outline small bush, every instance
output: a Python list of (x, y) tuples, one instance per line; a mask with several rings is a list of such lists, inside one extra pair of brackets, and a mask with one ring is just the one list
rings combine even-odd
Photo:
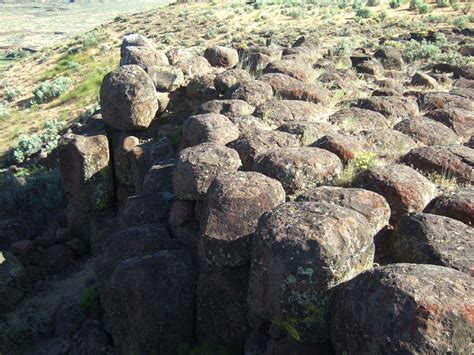
[(6, 117), (9, 114), (8, 105), (5, 103), (0, 102), (0, 119), (2, 119)]
[(367, 6), (372, 7), (380, 5), (380, 0), (367, 0)]
[(429, 13), (433, 10), (432, 9), (428, 4), (424, 3), (422, 4), (418, 7), (418, 11), (420, 14), (424, 14)]
[(355, 158), (349, 161), (343, 170), (337, 182), (338, 185), (345, 186), (350, 186), (352, 183), (356, 175), (363, 171), (370, 169), (376, 166), (378, 161), (376, 153), (367, 152), (365, 153), (359, 153), (355, 155)]
[(81, 311), (87, 314), (96, 319), (100, 317), (101, 312), (101, 308), (98, 290), (96, 287), (89, 287), (84, 292), (80, 301), (80, 307)]
[(365, 18), (365, 19), (369, 18), (373, 16), (372, 12), (369, 8), (365, 7), (361, 7), (360, 9), (356, 10), (356, 16), (358, 17)]
[(458, 17), (454, 19), (452, 23), (453, 23), (454, 26), (462, 30), (468, 28), (469, 26), (469, 22), (467, 17)]
[(34, 102), (38, 103), (38, 104), (50, 101), (52, 99), (56, 98), (60, 96), (68, 90), (72, 84), (72, 79), (65, 77), (59, 77), (52, 81), (47, 81), (40, 84), (34, 89), (33, 94), (34, 98)]
[(418, 11), (419, 7), (423, 4), (424, 4), (423, 0), (410, 0), (409, 9), (413, 11)]
[(378, 17), (382, 23), (388, 16), (388, 12), (385, 10), (384, 10), (380, 12), (378, 16)]
[(471, 4), (466, 4), (461, 10), (461, 11), (464, 15), (468, 15), (471, 9)]
[(4, 94), (5, 98), (9, 101), (12, 101), (22, 94), (22, 92), (19, 88), (8, 85), (5, 85), (4, 88)]
[(404, 59), (408, 62), (412, 62), (416, 60), (427, 59), (431, 58), (433, 59), (441, 54), (441, 50), (437, 45), (429, 43), (425, 40), (418, 42), (414, 40), (410, 40), (407, 44), (404, 54)]
[(392, 9), (399, 8), (401, 6), (402, 2), (402, 0), (390, 0), (389, 5)]
[(449, 0), (437, 0), (436, 3), (436, 7), (441, 8), (445, 8), (450, 7), (450, 4)]

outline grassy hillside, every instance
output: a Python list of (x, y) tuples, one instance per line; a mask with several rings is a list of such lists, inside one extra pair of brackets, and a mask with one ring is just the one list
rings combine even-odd
[[(201, 53), (210, 44), (224, 44), (244, 47), (253, 44), (274, 43), (284, 45), (291, 43), (298, 35), (306, 35), (322, 38), (323, 52), (330, 49), (338, 53), (348, 53), (359, 46), (374, 48), (382, 41), (391, 41), (402, 48), (405, 57), (415, 69), (427, 58), (440, 62), (467, 63), (469, 59), (458, 54), (456, 46), (448, 43), (441, 38), (434, 43), (418, 42), (396, 43), (395, 39), (402, 33), (417, 32), (425, 36), (433, 29), (457, 27), (461, 30), (472, 26), (473, 15), (467, 3), (450, 4), (441, 0), (436, 3), (400, 3), (395, 0), (385, 1), (371, 0), (367, 3), (340, 0), (336, 2), (326, 1), (282, 1), (258, 1), (254, 4), (234, 3), (198, 3), (174, 5), (130, 16), (117, 16), (114, 21), (59, 45), (46, 49), (14, 63), (0, 61), (0, 112), (0, 153), (5, 157), (8, 151), (14, 147), (20, 138), (42, 130), (46, 122), (54, 119), (67, 124), (79, 119), (83, 113), (96, 107), (98, 99), (98, 91), (103, 75), (118, 65), (120, 40), (126, 33), (139, 32), (153, 40), (162, 49), (183, 46)], [(59, 96), (45, 102), (35, 102), (33, 93), (38, 91), (38, 87), (63, 77), (71, 79), (71, 84), (61, 90)]]

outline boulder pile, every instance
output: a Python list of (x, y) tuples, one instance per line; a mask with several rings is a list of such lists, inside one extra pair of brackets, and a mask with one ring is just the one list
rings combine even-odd
[[(372, 54), (355, 52), (340, 70), (322, 56), (318, 40), (301, 37), (289, 48), (265, 47), (235, 48), (218, 46), (207, 48), (202, 56), (183, 48), (159, 52), (147, 38), (137, 34), (123, 38), (120, 66), (104, 77), (100, 93), (101, 111), (61, 140), (60, 161), (63, 185), (69, 199), (68, 235), (84, 243), (96, 257), (96, 272), (105, 324), (120, 354), (174, 353), (180, 345), (204, 342), (221, 345), (245, 354), (388, 353), (472, 353), (473, 318), (474, 222), (474, 153), (472, 149), (474, 81), (466, 79), (473, 67), (457, 71), (465, 78), (454, 80), (450, 91), (442, 90), (432, 71), (409, 76), (399, 51), (382, 47)], [(372, 96), (350, 100), (339, 106), (333, 88), (357, 92), (356, 80), (379, 82)], [(443, 194), (433, 176), (456, 180), (462, 188)], [(35, 254), (35, 245), (19, 241), (11, 250), (22, 258)], [(62, 243), (48, 248), (54, 259), (66, 253)], [(57, 261), (46, 268), (57, 268)]]

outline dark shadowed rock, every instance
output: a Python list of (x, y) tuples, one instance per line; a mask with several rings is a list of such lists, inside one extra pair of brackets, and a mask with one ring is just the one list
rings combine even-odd
[(360, 213), (329, 203), (300, 202), (302, 203), (286, 203), (261, 217), (254, 241), (248, 299), (250, 310), (259, 316), (272, 321), (279, 326), (289, 329), (300, 338), (301, 343), (323, 342), (329, 339), (329, 321), (328, 314), (331, 301), (331, 293), (330, 288), (353, 277), (359, 272), (372, 266), (374, 249), (372, 237), (366, 227), (367, 221)]
[(364, 130), (382, 129), (386, 129), (390, 128), (388, 120), (381, 113), (369, 110), (354, 107), (340, 110), (329, 117), (328, 121), (333, 124), (337, 125), (342, 131), (350, 133), (357, 133)]
[(191, 98), (198, 99), (202, 101), (206, 101), (211, 100), (218, 98), (218, 95), (214, 87), (214, 83), (215, 73), (207, 73), (202, 75), (195, 75), (189, 82), (186, 87), (185, 91), (187, 96)]
[(142, 190), (146, 192), (173, 192), (172, 176), (174, 169), (174, 165), (175, 161), (172, 157), (171, 159), (164, 160), (152, 166), (144, 176), (143, 181)]
[(402, 215), (408, 212), (421, 212), (430, 201), (435, 197), (436, 191), (436, 186), (415, 170), (407, 166), (399, 164), (393, 164), (385, 166), (373, 168), (362, 173), (357, 176), (354, 185), (369, 190), (373, 191), (385, 197), (390, 206), (391, 212), (391, 222), (395, 223), (400, 219)]
[(343, 207), (349, 208), (363, 215), (369, 222), (374, 231), (377, 232), (389, 223), (390, 212), (390, 208), (385, 198), (378, 194), (368, 190), (353, 188), (349, 188), (325, 186), (309, 190), (298, 196), (297, 201), (316, 202), (324, 202), (333, 203)]
[(249, 247), (250, 239), (262, 214), (285, 202), (285, 192), (279, 182), (257, 172), (234, 172), (236, 173), (220, 174), (210, 185), (205, 201), (204, 210), (200, 220), (201, 232), (199, 251), (200, 258), (210, 264), (216, 264), (222, 266), (236, 266), (248, 264), (250, 259), (250, 251)]
[(236, 49), (220, 46), (212, 47), (205, 49), (204, 56), (212, 66), (217, 67), (233, 68), (238, 63), (239, 59), (238, 53)]
[(400, 263), (433, 264), (452, 268), (464, 272), (473, 276), (474, 272), (474, 229), (461, 222), (451, 218), (425, 213), (419, 214), (408, 214), (403, 216), (394, 232), (390, 238), (390, 247), (393, 262)]
[(221, 114), (229, 116), (242, 116), (251, 115), (255, 111), (255, 107), (242, 100), (232, 99), (222, 100), (213, 100), (205, 102), (201, 105), (201, 111), (205, 113), (214, 113)]
[(379, 157), (391, 162), (395, 162), (396, 161), (405, 154), (412, 149), (418, 147), (418, 144), (409, 136), (393, 129), (378, 129), (370, 131), (363, 131), (358, 135), (363, 142), (365, 140), (367, 149), (375, 152)]
[(385, 69), (396, 70), (402, 70), (404, 66), (404, 62), (400, 53), (397, 49), (388, 47), (384, 47), (377, 50), (374, 54), (374, 58), (378, 59), (382, 64)]
[(73, 249), (63, 244), (57, 244), (45, 249), (42, 255), (40, 265), (42, 269), (45, 272), (49, 274), (57, 274), (62, 272), (69, 266), (74, 262), (75, 257)]
[(61, 138), (59, 148), (59, 159), (61, 174), (62, 185), (71, 203), (76, 207), (84, 212), (104, 210), (112, 205), (114, 198), (114, 186), (108, 139), (102, 131), (88, 136), (84, 135), (66, 134)]
[(452, 192), (441, 195), (432, 200), (423, 212), (449, 217), (460, 221), (471, 226), (474, 226), (474, 190), (470, 187), (465, 187)]
[(279, 95), (282, 99), (309, 101), (309, 102), (326, 104), (329, 102), (331, 94), (329, 90), (319, 85), (312, 83), (306, 83), (283, 74), (277, 73), (270, 74), (265, 74), (259, 79), (266, 82), (271, 85), (276, 95)]
[(348, 161), (356, 158), (357, 154), (362, 153), (366, 150), (364, 142), (357, 137), (349, 135), (343, 134), (334, 133), (332, 134), (326, 135), (317, 140), (312, 146), (320, 148), (325, 149), (335, 154), (344, 162), (348, 162)]
[(229, 88), (226, 92), (224, 97), (227, 99), (237, 99), (247, 101), (251, 105), (258, 106), (264, 103), (269, 100), (273, 97), (273, 92), (272, 88), (268, 83), (258, 80), (246, 80), (248, 81), (243, 81)]
[(157, 99), (156, 92), (153, 82), (143, 69), (136, 65), (127, 65), (113, 71), (105, 76), (100, 91), (100, 101), (102, 117), (107, 124), (116, 129), (121, 130), (138, 130), (147, 128), (150, 124), (159, 109), (163, 110), (167, 107), (160, 107)]
[(438, 109), (424, 114), (431, 119), (439, 122), (453, 130), (454, 132), (465, 140), (468, 140), (474, 133), (474, 114), (472, 110), (468, 110), (457, 108), (446, 108), (442, 109)]
[(298, 80), (309, 83), (313, 82), (317, 79), (318, 73), (313, 69), (311, 65), (302, 60), (282, 59), (284, 60), (275, 61), (268, 64), (263, 70), (263, 74), (274, 73), (279, 73), (284, 74)]
[(173, 236), (181, 245), (195, 249), (197, 249), (199, 230), (199, 222), (196, 220), (194, 211), (195, 201), (175, 200), (170, 211), (168, 222)]
[(307, 147), (299, 148), (278, 148), (272, 149), (258, 157), (253, 166), (253, 170), (260, 172), (281, 182), (287, 194), (292, 194), (306, 190), (313, 187), (326, 184), (339, 176), (342, 170), (342, 164), (339, 158), (335, 154), (323, 149)]
[(166, 193), (143, 192), (137, 195), (129, 197), (123, 201), (118, 213), (117, 218), (120, 228), (124, 228), (131, 226), (150, 223), (165, 220), (168, 216), (171, 206), (171, 198), (173, 195)]
[(297, 100), (271, 100), (256, 108), (254, 115), (261, 118), (268, 123), (277, 127), (289, 122), (300, 121), (323, 121), (328, 113), (328, 108), (322, 105), (316, 104), (309, 102)]
[(118, 264), (101, 293), (101, 299), (104, 306), (106, 327), (112, 336), (119, 352), (124, 354), (135, 353), (173, 353), (179, 344), (192, 342), (194, 335), (194, 301), (196, 280), (195, 269), (191, 262), (188, 252), (180, 250), (164, 250), (146, 256), (130, 258)]
[(99, 288), (105, 287), (105, 282), (118, 264), (122, 261), (132, 257), (141, 256), (166, 249), (178, 249), (178, 245), (176, 241), (171, 238), (167, 230), (162, 224), (156, 223), (150, 223), (137, 226), (132, 226), (107, 236), (104, 241), (100, 256), (95, 260), (95, 272), (97, 277)]
[(204, 143), (185, 149), (180, 152), (175, 168), (173, 179), (173, 184), (177, 197), (184, 200), (204, 200), (208, 187), (217, 175), (226, 172), (235, 172), (241, 167), (241, 163), (238, 152), (233, 149), (209, 143)]
[(372, 110), (380, 113), (386, 117), (394, 119), (401, 119), (413, 117), (418, 116), (419, 112), (418, 105), (413, 97), (407, 97), (381, 96), (376, 97), (372, 97), (365, 99), (360, 99), (353, 105), (360, 108)]
[(239, 353), (243, 352), (247, 332), (249, 328), (247, 320), (248, 307), (247, 302), (247, 294), (249, 274), (249, 265), (245, 266), (230, 268), (212, 268), (202, 270), (198, 280), (196, 300), (196, 336), (199, 341), (207, 341), (212, 344), (219, 344), (231, 347)]
[(473, 329), (471, 313), (473, 286), (472, 278), (465, 274), (456, 270), (432, 265), (395, 264), (364, 272), (340, 287), (332, 312), (331, 339), (336, 353), (443, 353), (447, 352), (462, 353), (470, 353), (472, 349), (471, 336)]
[(146, 71), (153, 66), (168, 65), (168, 59), (164, 53), (153, 48), (145, 46), (131, 46), (123, 48), (121, 57), (120, 62), (120, 66), (133, 65), (137, 65)]
[(227, 117), (217, 113), (206, 113), (208, 114), (203, 114), (192, 116), (184, 122), (182, 128), (181, 147), (185, 148), (208, 142), (220, 145), (224, 145), (238, 138), (239, 136), (239, 130)]
[(394, 129), (403, 133), (411, 137), (416, 141), (426, 145), (451, 144), (459, 143), (460, 139), (453, 131), (442, 124), (426, 117), (422, 116), (403, 120), (395, 125)]
[(455, 69), (453, 74), (455, 78), (464, 78), (472, 80), (474, 79), (474, 65), (470, 64), (465, 65), (461, 66), (460, 66)]
[(301, 121), (292, 122), (286, 123), (278, 127), (278, 131), (290, 133), (297, 136), (301, 141), (302, 145), (309, 145), (313, 143), (320, 138), (326, 135), (336, 133), (336, 127), (328, 123), (324, 122)]
[(133, 187), (134, 183), (130, 161), (128, 155), (136, 146), (140, 144), (138, 137), (122, 132), (115, 131), (109, 134), (110, 140), (110, 146), (112, 149), (113, 156), (114, 176), (116, 187), (121, 186)]
[(268, 343), (267, 349), (264, 354), (267, 355), (285, 355), (289, 354), (308, 355), (312, 355), (316, 354), (321, 355), (333, 355), (334, 351), (330, 342), (327, 342), (315, 344), (303, 344), (297, 341), (289, 335), (288, 335), (281, 339), (271, 339)]
[(236, 140), (230, 143), (229, 146), (237, 151), (242, 162), (243, 169), (250, 170), (258, 156), (265, 153), (272, 148), (291, 147), (297, 147), (301, 146), (301, 143), (297, 136), (284, 132), (256, 129), (244, 133)]
[(224, 93), (231, 87), (241, 82), (251, 80), (251, 77), (248, 71), (241, 69), (230, 69), (218, 74), (217, 74), (214, 80), (214, 86), (219, 92)]
[(429, 173), (436, 173), (448, 178), (454, 177), (461, 182), (474, 182), (474, 150), (465, 146), (457, 145), (447, 145), (445, 146), (436, 146), (416, 148), (411, 150), (403, 157), (403, 161), (407, 164), (412, 166), (417, 169)]

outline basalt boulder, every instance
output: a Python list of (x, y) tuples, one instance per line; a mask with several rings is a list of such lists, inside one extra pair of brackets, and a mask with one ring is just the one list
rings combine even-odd
[(449, 217), (460, 221), (471, 226), (474, 226), (474, 191), (472, 187), (465, 187), (439, 196), (432, 200), (423, 212)]

